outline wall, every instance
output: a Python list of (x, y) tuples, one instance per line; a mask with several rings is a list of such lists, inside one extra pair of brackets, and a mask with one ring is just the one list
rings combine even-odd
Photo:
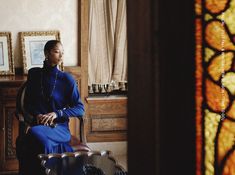
[(0, 13), (1, 19), (0, 32), (8, 31), (12, 32), (12, 39), (15, 67), (23, 67), (22, 57), (20, 53), (20, 46), (19, 37), (18, 33), (24, 31), (40, 31), (55, 30), (59, 30), (61, 35), (61, 40), (64, 46), (65, 53), (64, 58), (64, 66), (73, 66), (77, 65), (77, 19), (78, 11), (77, 4), (77, 0), (19, 0), (6, 0), (8, 1), (1, 0)]

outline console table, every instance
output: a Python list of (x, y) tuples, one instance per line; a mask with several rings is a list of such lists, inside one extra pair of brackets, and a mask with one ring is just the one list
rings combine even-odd
[(18, 171), (18, 162), (16, 158), (15, 149), (15, 142), (16, 138), (18, 135), (18, 121), (15, 117), (14, 114), (15, 110), (16, 102), (15, 103), (17, 93), (19, 88), (24, 81), (26, 81), (26, 76), (22, 76), (18, 75), (20, 76), (1, 76), (0, 81), (0, 174), (6, 174), (13, 173)]
[(127, 129), (127, 100), (128, 100), (126, 96), (116, 96), (111, 95), (111, 96), (89, 97), (85, 99), (88, 105), (88, 109), (87, 113), (88, 117), (87, 128), (87, 134), (86, 134), (88, 142), (102, 142), (107, 141), (105, 142), (114, 141), (126, 141)]

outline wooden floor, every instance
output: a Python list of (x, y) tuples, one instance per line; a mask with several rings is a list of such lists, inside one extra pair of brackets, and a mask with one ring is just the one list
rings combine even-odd
[(113, 156), (116, 160), (118, 164), (122, 166), (126, 171), (127, 169), (127, 142), (125, 141), (121, 142), (104, 142), (88, 143), (88, 145), (91, 149), (92, 150), (102, 151), (103, 150), (107, 150), (111, 151)]

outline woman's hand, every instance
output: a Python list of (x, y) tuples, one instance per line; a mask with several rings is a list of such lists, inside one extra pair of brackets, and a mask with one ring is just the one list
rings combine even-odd
[(36, 116), (36, 120), (37, 124), (41, 124), (40, 121), (42, 117), (42, 114), (39, 114)]
[(53, 124), (53, 121), (57, 116), (55, 112), (51, 112), (51, 113), (44, 114), (40, 114), (37, 116), (37, 120), (39, 124), (48, 125), (46, 126), (50, 125), (49, 126)]

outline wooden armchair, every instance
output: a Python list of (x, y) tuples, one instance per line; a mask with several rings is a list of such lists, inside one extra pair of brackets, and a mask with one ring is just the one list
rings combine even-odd
[[(27, 131), (28, 130), (33, 119), (31, 115), (28, 114), (24, 107), (24, 103), (25, 91), (27, 87), (27, 83), (26, 82), (22, 84), (18, 91), (16, 102), (16, 111), (15, 115), (19, 121), (19, 136), (24, 135)], [(90, 151), (90, 149), (86, 144), (86, 140), (84, 130), (84, 118), (80, 116), (75, 117), (79, 120), (79, 131), (80, 129), (79, 136), (77, 137), (72, 135), (70, 143), (74, 151)]]

